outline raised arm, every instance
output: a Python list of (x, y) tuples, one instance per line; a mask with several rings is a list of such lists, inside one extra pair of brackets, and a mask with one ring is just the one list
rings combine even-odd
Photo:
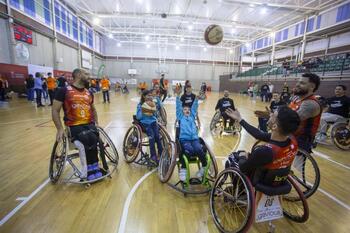
[(195, 118), (197, 116), (198, 110), (198, 98), (196, 97), (192, 105), (191, 109), (191, 113)]
[(176, 98), (176, 117), (177, 119), (181, 119), (183, 116), (183, 110), (182, 103), (178, 95)]

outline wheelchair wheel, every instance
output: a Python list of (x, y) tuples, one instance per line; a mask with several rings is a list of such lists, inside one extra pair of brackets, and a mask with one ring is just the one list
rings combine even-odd
[(221, 114), (218, 110), (214, 115), (210, 123), (210, 131), (214, 134), (216, 135), (221, 133), (222, 129), (222, 125), (220, 121), (221, 119)]
[(59, 179), (61, 174), (62, 174), (64, 168), (66, 157), (66, 150), (67, 146), (66, 143), (66, 139), (65, 137), (60, 141), (58, 142), (56, 141), (53, 147), (53, 149), (51, 155), (49, 167), (49, 177), (52, 183), (56, 183)]
[(141, 133), (142, 133), (140, 126), (136, 125), (133, 124), (128, 130), (124, 138), (123, 143), (123, 152), (125, 160), (128, 163), (132, 163), (137, 157), (141, 149), (142, 143)]
[(167, 114), (164, 107), (161, 107), (161, 108), (158, 114), (158, 121), (161, 125), (166, 126), (167, 124)]
[(299, 186), (303, 193), (306, 199), (313, 195), (316, 191), (320, 183), (320, 173), (319, 168), (314, 158), (308, 153), (301, 149), (300, 150), (299, 148), (298, 153), (293, 162), (293, 164), (291, 170), (291, 175), (296, 182)]
[(177, 156), (176, 151), (176, 145), (175, 143), (171, 141), (167, 146), (163, 148), (163, 152), (160, 159), (158, 171), (158, 174), (161, 182), (164, 183), (168, 182), (171, 177), (173, 172), (176, 165)]
[(290, 182), (292, 186), (292, 189), (290, 193), (282, 196), (282, 200), (283, 200), (282, 204), (283, 212), (284, 216), (293, 221), (297, 222), (302, 223), (307, 221), (309, 217), (309, 210), (307, 202), (305, 197), (303, 193), (299, 187), (296, 183), (296, 181), (290, 176), (288, 176), (288, 182)]
[(334, 144), (335, 145), (340, 149), (345, 150), (349, 150), (350, 148), (350, 128), (348, 127), (348, 123), (342, 122), (338, 122), (333, 125), (331, 132), (331, 137)]
[(116, 165), (118, 164), (119, 158), (118, 152), (114, 144), (105, 131), (101, 127), (97, 127), (99, 133), (99, 137), (103, 144), (104, 150), (105, 150), (105, 154), (110, 161)]
[(237, 132), (241, 132), (242, 131), (242, 127), (238, 121), (235, 121), (234, 124), (234, 131)]
[(235, 168), (228, 168), (221, 172), (215, 182), (210, 195), (210, 206), (211, 214), (218, 229), (222, 232), (228, 233), (239, 232), (247, 232), (253, 222), (255, 210), (255, 200), (253, 188), (248, 178)]
[(211, 163), (209, 168), (208, 175), (211, 180), (215, 180), (218, 174), (218, 168), (215, 156), (208, 146), (204, 141), (203, 139), (203, 142), (206, 148), (207, 152), (208, 153), (209, 153), (211, 159)]

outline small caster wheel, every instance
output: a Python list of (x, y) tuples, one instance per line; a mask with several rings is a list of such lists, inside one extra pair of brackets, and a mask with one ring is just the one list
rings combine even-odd
[(89, 189), (91, 185), (92, 184), (89, 183), (85, 184), (85, 186), (86, 190), (88, 187)]

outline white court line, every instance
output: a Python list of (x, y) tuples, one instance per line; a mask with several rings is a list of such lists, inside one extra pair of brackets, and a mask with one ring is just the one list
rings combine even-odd
[(342, 206), (348, 210), (349, 212), (350, 210), (350, 206), (341, 201), (332, 195), (320, 188), (318, 188), (317, 191), (319, 191), (325, 195), (338, 204)]
[[(4, 224), (17, 212), (26, 204), (42, 189), (50, 182), (50, 180), (49, 178), (46, 180), (35, 190), (27, 197), (19, 197), (15, 199), (18, 200), (18, 201), (22, 199), (24, 200), (17, 206), (8, 214), (0, 221), (0, 226), (2, 226)], [(105, 130), (111, 125), (113, 121), (112, 121), (108, 123), (106, 127), (104, 127)]]
[(5, 223), (18, 211), (27, 203), (42, 189), (50, 182), (50, 179), (46, 179), (44, 183), (43, 183), (35, 190), (23, 201), (14, 209), (2, 219), (1, 218), (0, 225), (1, 226)]
[(124, 205), (121, 220), (119, 226), (118, 233), (124, 233), (125, 231), (126, 224), (128, 215), (128, 211), (134, 194), (143, 181), (154, 172), (158, 169), (156, 168), (151, 171), (147, 173), (140, 179), (137, 182), (133, 187), (129, 193)]
[(314, 151), (313, 154), (315, 154), (317, 156), (329, 161), (338, 165), (346, 169), (350, 170), (350, 167), (341, 163), (338, 162), (331, 159), (330, 160), (330, 156), (329, 156), (317, 151)]

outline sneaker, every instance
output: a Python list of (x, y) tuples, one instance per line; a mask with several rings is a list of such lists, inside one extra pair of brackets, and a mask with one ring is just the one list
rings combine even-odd
[(181, 181), (185, 181), (186, 179), (187, 173), (187, 169), (183, 168), (182, 167), (179, 171), (179, 178)]
[(205, 170), (204, 166), (203, 168), (202, 166), (196, 174), (197, 179), (198, 178), (202, 178), (204, 174)]
[(102, 177), (102, 174), (99, 167), (98, 163), (97, 162), (92, 165), (92, 166), (94, 173), (96, 179)]

